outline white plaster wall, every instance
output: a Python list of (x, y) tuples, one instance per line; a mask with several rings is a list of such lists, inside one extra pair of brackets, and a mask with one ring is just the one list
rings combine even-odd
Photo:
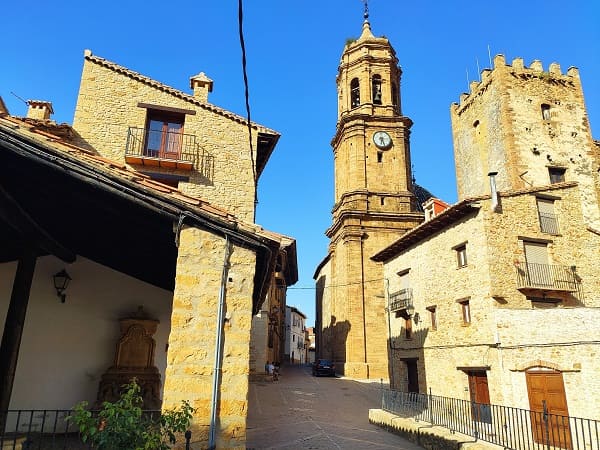
[[(149, 316), (161, 321), (154, 337), (156, 342), (155, 363), (161, 374), (161, 382), (164, 382), (166, 363), (166, 345), (168, 341), (172, 300), (172, 293), (132, 278), (79, 256), (74, 264), (66, 265), (52, 256), (38, 258), (32, 286), (10, 405), (10, 409), (68, 409), (81, 400), (95, 401), (101, 375), (113, 364), (116, 345), (120, 335), (118, 320), (136, 310), (140, 304)], [(16, 269), (16, 263), (0, 264), (0, 318), (4, 325)], [(52, 276), (64, 267), (73, 279), (66, 292), (66, 302), (62, 304), (54, 289)]]

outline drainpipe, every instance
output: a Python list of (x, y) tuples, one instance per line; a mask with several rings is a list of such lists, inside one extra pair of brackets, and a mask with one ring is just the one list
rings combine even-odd
[(491, 204), (491, 209), (493, 212), (497, 212), (499, 204), (498, 194), (496, 186), (496, 182), (495, 178), (498, 172), (489, 172), (488, 175), (490, 179), (490, 186), (492, 203)]
[(388, 333), (390, 356), (389, 360), (391, 361), (390, 370), (390, 383), (389, 387), (391, 390), (394, 385), (394, 367), (395, 363), (394, 358), (394, 348), (392, 343), (391, 322), (390, 314), (391, 314), (390, 306), (389, 285), (389, 280), (386, 278), (384, 278), (385, 288), (385, 294), (387, 302), (387, 305), (386, 309), (387, 313)]
[(230, 249), (229, 236), (226, 235), (226, 245), (224, 257), (221, 284), (219, 294), (219, 298), (216, 328), (215, 353), (214, 360), (214, 366), (212, 383), (213, 385), (210, 408), (211, 410), (211, 416), (209, 436), (209, 449), (216, 449), (217, 408), (218, 390), (219, 382), (221, 378), (222, 351), (224, 316), (224, 309), (226, 286), (228, 275), (229, 266), (228, 262), (230, 255)]

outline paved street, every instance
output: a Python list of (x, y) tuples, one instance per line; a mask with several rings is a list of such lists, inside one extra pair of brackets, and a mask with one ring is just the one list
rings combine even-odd
[(323, 377), (311, 377), (310, 366), (283, 366), (279, 382), (254, 382), (250, 384), (247, 436), (247, 448), (252, 449), (385, 449), (420, 450), (421, 447), (368, 423), (368, 408), (378, 408), (381, 402), (378, 383), (363, 383), (343, 378)]

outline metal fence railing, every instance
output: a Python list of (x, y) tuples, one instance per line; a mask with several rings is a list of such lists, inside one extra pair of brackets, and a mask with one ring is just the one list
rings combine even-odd
[[(82, 442), (79, 431), (74, 423), (67, 419), (75, 412), (72, 410), (8, 410), (0, 414), (0, 418), (4, 423), (4, 431), (0, 433), (0, 450), (88, 450), (92, 449), (89, 443)], [(144, 416), (157, 420), (160, 416), (160, 410), (148, 410), (143, 412)], [(185, 432), (186, 449), (190, 449), (191, 432)]]
[(390, 294), (389, 297), (390, 307), (390, 311), (393, 312), (409, 308), (412, 304), (413, 297), (411, 288), (404, 288)]
[(600, 421), (552, 414), (547, 412), (545, 402), (541, 411), (535, 411), (497, 405), (476, 403), (471, 401), (425, 394), (400, 392), (395, 390), (382, 389), (382, 409), (402, 417), (412, 418), (446, 428), (453, 432), (457, 432), (510, 449), (519, 450), (556, 450), (560, 449), (577, 450), (600, 450)]

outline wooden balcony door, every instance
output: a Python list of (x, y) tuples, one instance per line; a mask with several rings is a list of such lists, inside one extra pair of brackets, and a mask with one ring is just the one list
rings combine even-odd
[[(563, 380), (562, 373), (554, 370), (538, 370), (526, 372), (526, 378), (531, 414), (532, 429), (535, 442), (557, 448), (572, 449), (571, 435), (568, 418), (568, 409)], [(544, 422), (544, 401), (548, 415), (548, 420)]]
[(153, 111), (148, 117), (146, 133), (146, 144), (145, 155), (150, 156), (167, 159), (180, 159), (182, 145), (184, 116), (176, 114), (167, 114), (160, 112)]

